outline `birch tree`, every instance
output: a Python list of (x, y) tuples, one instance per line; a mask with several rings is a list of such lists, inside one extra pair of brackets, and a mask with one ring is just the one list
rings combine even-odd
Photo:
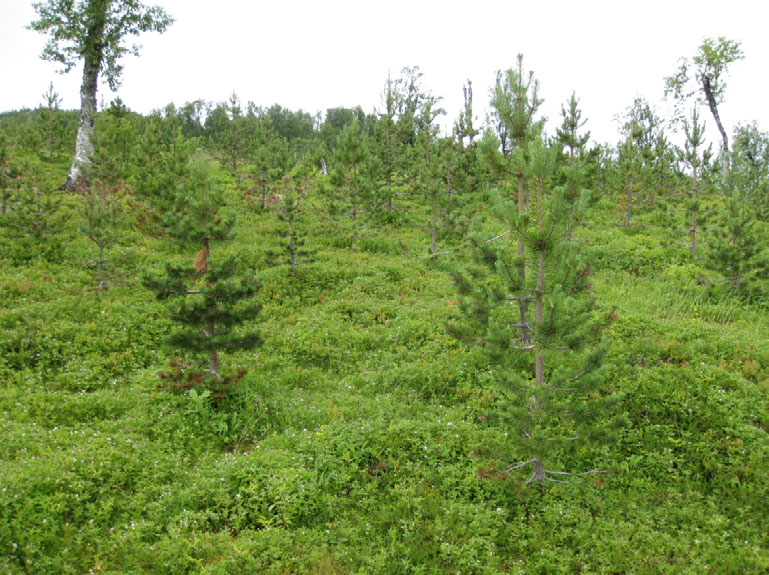
[(164, 32), (173, 21), (164, 10), (157, 6), (147, 7), (137, 0), (48, 0), (32, 4), (39, 18), (30, 24), (29, 28), (49, 36), (41, 56), (45, 60), (61, 64), (63, 73), (70, 72), (82, 59), (83, 65), (83, 74), (80, 92), (80, 116), (77, 133), (74, 158), (66, 183), (66, 188), (73, 191), (78, 180), (90, 164), (93, 151), (92, 139), (96, 109), (96, 98), (99, 76), (103, 75), (113, 92), (120, 86), (122, 70), (121, 58), (127, 54), (138, 55), (140, 46), (136, 44), (125, 45), (125, 39), (150, 31)]
[(711, 38), (705, 39), (694, 56), (690, 58), (682, 58), (679, 62), (679, 66), (673, 75), (665, 78), (665, 90), (666, 96), (672, 95), (677, 102), (684, 103), (695, 97), (699, 103), (707, 105), (714, 119), (722, 139), (721, 153), (726, 173), (730, 171), (730, 157), (728, 136), (721, 119), (718, 107), (724, 100), (726, 88), (725, 79), (731, 64), (744, 58), (740, 42), (720, 37), (715, 40)]

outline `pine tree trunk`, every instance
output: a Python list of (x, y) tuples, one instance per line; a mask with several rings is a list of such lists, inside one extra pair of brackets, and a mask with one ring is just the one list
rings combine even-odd
[[(529, 329), (527, 320), (528, 312), (528, 302), (525, 297), (521, 297), (519, 303), (521, 334), (521, 339), (522, 347), (528, 347), (530, 343)], [(526, 276), (524, 259), (525, 255), (525, 247), (523, 239), (519, 239), (517, 249), (519, 261), (517, 269), (522, 288), (525, 284)], [(517, 178), (518, 208), (518, 214), (521, 215), (525, 210), (525, 198), (523, 178), (523, 173), (518, 171)]]
[(263, 211), (266, 207), (267, 185), (267, 173), (263, 171), (261, 181), (261, 208)]
[[(535, 294), (535, 319), (537, 327), (541, 327), (543, 323), (543, 300), (545, 273), (545, 253), (543, 249), (538, 249), (538, 267), (537, 282)], [(535, 360), (535, 378), (538, 386), (545, 386), (544, 367), (544, 361), (540, 345), (536, 345)]]
[(54, 124), (54, 110), (49, 107), (48, 113), (49, 119), (48, 117), (49, 123), (48, 127), (49, 133), (49, 162), (53, 162), (54, 156), (55, 141)]
[[(535, 292), (535, 322), (537, 330), (543, 326), (544, 309), (545, 267), (545, 251), (543, 247), (539, 247), (537, 251), (537, 280)], [(545, 386), (545, 367), (542, 352), (541, 343), (535, 343), (535, 380), (538, 388)], [(544, 231), (543, 204), (543, 193), (541, 181), (537, 186), (537, 211), (538, 231), (541, 237)], [(544, 464), (536, 455), (533, 460), (533, 474), (530, 481), (536, 483), (544, 483), (546, 479)], [(542, 398), (536, 398), (535, 409), (542, 409), (543, 402)]]
[(625, 227), (628, 228), (630, 227), (632, 214), (632, 198), (633, 200), (632, 191), (632, 183), (630, 178), (627, 179), (626, 199), (627, 203), (626, 208), (626, 218)]
[(392, 145), (392, 133), (390, 125), (388, 123), (387, 140), (387, 176), (386, 180), (387, 194), (387, 198), (386, 209), (388, 214), (391, 214), (393, 210), (392, 197), (392, 174), (393, 168)]
[(350, 216), (351, 216), (352, 224), (354, 230), (353, 237), (353, 241), (359, 240), (359, 236), (357, 220), (357, 203), (358, 199), (357, 174), (357, 164), (353, 164), (352, 169), (352, 174), (349, 180), (350, 199), (352, 204)]
[(353, 233), (353, 239), (354, 241), (359, 239), (359, 236), (357, 220), (357, 206), (353, 204), (350, 215), (353, 227), (354, 232)]
[[(215, 377), (219, 377), (219, 364), (218, 351), (215, 349), (211, 349), (209, 357), (209, 370), (211, 374)], [(216, 334), (215, 329), (215, 325), (211, 321), (207, 327), (207, 333), (209, 338), (213, 338)]]
[(533, 468), (533, 475), (529, 482), (536, 483), (545, 483), (546, 479), (544, 463), (537, 457), (535, 457), (532, 462)]
[(431, 248), (433, 257), (437, 256), (437, 236), (438, 214), (438, 196), (437, 192), (432, 194), (432, 217), (431, 240)]
[(690, 239), (690, 255), (693, 259), (695, 257), (696, 241), (696, 212), (697, 190), (697, 167), (695, 163), (693, 166), (692, 198), (691, 218)]
[(99, 243), (98, 246), (99, 252), (99, 256), (97, 264), (98, 275), (100, 280), (102, 279), (104, 256), (104, 243)]
[[(196, 269), (199, 274), (203, 275), (208, 274), (210, 250), (210, 241), (208, 237), (204, 237), (202, 248), (196, 257), (195, 264)], [(214, 377), (219, 377), (219, 365), (218, 350), (211, 348), (209, 354), (209, 371)], [(216, 335), (216, 327), (213, 321), (209, 321), (206, 326), (205, 333), (209, 340), (213, 339)], [(214, 285), (206, 280), (206, 287), (210, 288)]]
[(290, 269), (292, 274), (296, 274), (296, 241), (293, 222), (289, 220), (289, 229), (290, 251)]
[(447, 170), (446, 178), (447, 186), (446, 193), (447, 209), (447, 213), (449, 212), (451, 204), (451, 197), (453, 192), (452, 188), (451, 179), (451, 170), (450, 166)]

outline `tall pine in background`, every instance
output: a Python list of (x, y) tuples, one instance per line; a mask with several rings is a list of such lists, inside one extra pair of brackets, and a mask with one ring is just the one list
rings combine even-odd
[(617, 153), (621, 181), (617, 183), (620, 188), (617, 209), (622, 225), (630, 229), (635, 212), (653, 200), (658, 189), (656, 185), (654, 172), (655, 150), (661, 131), (661, 121), (653, 108), (644, 98), (639, 97), (634, 99), (633, 105), (627, 109), (623, 117), (622, 132), (625, 138), (618, 146)]
[(396, 95), (393, 82), (388, 74), (382, 98), (384, 109), (380, 114), (375, 126), (375, 151), (378, 156), (381, 174), (383, 181), (378, 190), (377, 207), (383, 205), (386, 212), (391, 215), (393, 210), (394, 186), (399, 164), (401, 150), (400, 141), (398, 137), (396, 119)]
[(191, 144), (182, 134), (181, 128), (177, 126), (174, 118), (155, 112), (143, 122), (143, 131), (139, 134), (135, 148), (135, 168), (132, 174), (132, 185), (134, 193), (132, 203), (139, 228), (145, 233), (158, 236), (163, 235), (176, 218), (174, 207), (180, 186), (188, 174)]
[(589, 140), (591, 135), (589, 131), (580, 134), (580, 129), (584, 127), (588, 119), (582, 119), (582, 113), (579, 107), (579, 100), (573, 91), (568, 103), (568, 109), (562, 105), (561, 109), (562, 123), (560, 127), (556, 128), (557, 138), (560, 143), (568, 150), (569, 163), (573, 163), (575, 159), (581, 157), (585, 146)]
[(81, 173), (81, 177), (76, 181), (75, 188), (81, 197), (79, 207), (81, 218), (81, 230), (96, 247), (98, 251), (96, 270), (100, 289), (109, 284), (106, 267), (106, 251), (118, 244), (121, 232), (126, 224), (126, 204), (129, 191), (128, 180), (135, 137), (134, 129), (121, 102), (117, 101), (112, 107), (97, 118), (95, 131), (92, 138), (93, 150), (90, 162)]
[(47, 91), (43, 94), (44, 104), (40, 107), (41, 113), (41, 120), (43, 124), (43, 129), (47, 146), (48, 156), (48, 161), (53, 162), (58, 143), (61, 136), (60, 131), (60, 122), (59, 113), (62, 100), (58, 93), (54, 89), (53, 83), (51, 82)]
[(432, 257), (437, 257), (438, 253), (437, 241), (439, 212), (439, 198), (440, 190), (437, 179), (439, 167), (437, 132), (439, 127), (435, 124), (436, 118), (444, 111), (437, 107), (437, 100), (432, 97), (426, 97), (423, 103), (417, 124), (418, 128), (416, 145), (419, 153), (415, 162), (417, 169), (417, 180), (424, 193), (425, 198), (431, 202), (432, 210), (430, 229), (431, 243), (430, 252)]
[(293, 276), (297, 273), (300, 257), (310, 253), (304, 247), (304, 237), (299, 228), (300, 220), (303, 214), (303, 202), (306, 197), (306, 192), (300, 188), (299, 183), (287, 176), (283, 180), (284, 184), (281, 192), (278, 196), (274, 209), (278, 219), (285, 224), (285, 228), (277, 232), (283, 240), (282, 253), (289, 258), (290, 272)]
[(352, 230), (352, 240), (353, 244), (360, 236), (360, 217), (370, 198), (371, 184), (366, 169), (369, 158), (369, 141), (357, 119), (346, 125), (338, 137), (335, 155), (336, 165), (331, 172), (331, 182), (336, 189), (337, 194), (336, 199), (340, 202), (350, 219)]
[(689, 247), (690, 257), (694, 258), (696, 253), (697, 224), (699, 180), (702, 168), (708, 164), (711, 153), (710, 146), (701, 153), (700, 149), (704, 144), (704, 124), (700, 123), (698, 109), (694, 107), (691, 114), (691, 121), (685, 119), (684, 128), (686, 137), (684, 150), (680, 153), (681, 158), (691, 171), (691, 196), (689, 209), (690, 223), (689, 231), (690, 241)]

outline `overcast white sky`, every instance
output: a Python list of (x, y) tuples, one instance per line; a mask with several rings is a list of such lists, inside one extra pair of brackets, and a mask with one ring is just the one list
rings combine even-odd
[[(476, 112), (482, 122), (496, 70), (514, 66), (517, 52), (523, 53), (526, 67), (534, 71), (545, 99), (543, 114), (550, 118), (549, 131), (560, 121), (560, 107), (575, 90), (595, 141), (617, 141), (615, 116), (629, 106), (636, 95), (644, 96), (663, 112), (663, 78), (674, 70), (679, 57), (692, 55), (705, 36), (741, 40), (746, 59), (733, 65), (721, 116), (729, 131), (739, 122), (757, 121), (763, 130), (769, 130), (768, 72), (769, 38), (769, 3), (765, 0), (539, 0), (457, 0), (391, 0), (383, 2), (360, 0), (215, 0), (144, 0), (162, 6), (177, 20), (164, 35), (148, 34), (141, 37), (142, 56), (126, 58), (121, 97), (130, 108), (143, 114), (172, 102), (179, 105), (198, 98), (223, 102), (235, 90), (243, 103), (250, 101), (265, 107), (275, 103), (313, 113), (332, 107), (361, 105), (368, 112), (381, 105), (380, 95), (389, 70), (394, 78), (404, 66), (418, 66), (424, 74), (424, 85), (441, 98), (452, 123), (462, 104), (462, 86), (468, 78), (473, 82)], [(36, 17), (29, 0), (0, 0), (0, 111), (38, 106), (51, 80), (66, 109), (79, 107), (80, 69), (63, 76), (55, 73), (56, 66), (38, 59), (46, 38), (24, 27)], [(99, 96), (107, 103), (114, 97), (103, 83)]]

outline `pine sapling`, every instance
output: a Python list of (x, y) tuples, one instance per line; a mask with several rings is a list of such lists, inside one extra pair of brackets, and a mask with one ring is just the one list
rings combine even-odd
[(145, 277), (144, 284), (155, 293), (158, 299), (167, 303), (170, 317), (178, 326), (168, 339), (169, 345), (193, 354), (205, 355), (206, 368), (178, 369), (166, 375), (171, 389), (183, 389), (200, 386), (215, 390), (216, 397), (222, 397), (227, 385), (240, 377), (243, 373), (222, 373), (219, 353), (252, 349), (261, 342), (257, 332), (246, 325), (258, 316), (259, 306), (252, 300), (258, 289), (258, 283), (250, 271), (246, 270), (238, 256), (211, 257), (212, 243), (224, 241), (231, 236), (235, 218), (234, 214), (225, 210), (223, 194), (208, 163), (199, 157), (190, 167), (190, 177), (180, 190), (175, 203), (176, 222), (168, 226), (168, 233), (183, 246), (195, 246), (199, 248), (191, 264), (166, 263), (164, 273), (152, 273)]
[(291, 183), (293, 182), (290, 178), (286, 178), (286, 182), (280, 199), (277, 203), (275, 208), (278, 219), (286, 224), (286, 229), (283, 235), (285, 239), (285, 252), (289, 259), (291, 274), (296, 274), (297, 270), (299, 256), (305, 253), (303, 249), (304, 242), (299, 231), (298, 226), (302, 213), (302, 202), (304, 196), (300, 189)]
[(698, 179), (702, 167), (707, 166), (711, 155), (710, 146), (700, 154), (699, 148), (704, 144), (704, 124), (700, 123), (698, 109), (694, 107), (691, 114), (691, 122), (685, 119), (684, 126), (686, 138), (684, 150), (681, 154), (681, 159), (691, 168), (691, 196), (689, 208), (690, 224), (689, 230), (690, 241), (689, 245), (690, 257), (694, 259), (696, 252), (697, 218), (698, 207)]
[[(462, 319), (451, 326), (454, 334), (481, 347), (506, 398), (496, 416), (508, 426), (524, 454), (524, 460), (510, 467), (508, 472), (530, 466), (532, 472), (527, 483), (561, 482), (578, 473), (553, 469), (570, 447), (607, 432), (607, 426), (601, 419), (612, 400), (602, 385), (602, 367), (609, 342), (601, 336), (601, 322), (597, 320), (589, 283), (590, 267), (580, 252), (579, 243), (568, 238), (588, 203), (588, 194), (583, 191), (577, 205), (565, 200), (565, 188), (552, 186), (560, 148), (547, 146), (540, 136), (529, 144), (525, 167), (532, 191), (529, 207), (520, 213), (515, 201), (496, 193), (496, 213), (507, 228), (505, 232), (485, 240), (474, 237), (476, 264), (470, 267), (470, 273), (455, 272), (454, 276), (462, 298)], [(523, 299), (534, 303), (532, 324), (521, 324), (512, 305)], [(518, 274), (518, 240), (524, 240), (529, 271), (524, 282)], [(523, 341), (521, 331), (528, 330), (528, 341)]]
[(46, 180), (41, 166), (37, 162), (33, 162), (20, 173), (18, 179), (19, 186), (13, 198), (12, 207), (3, 223), (8, 229), (11, 236), (31, 240), (38, 247), (48, 244), (60, 229), (65, 220), (60, 211), (62, 199), (55, 195), (51, 182)]

